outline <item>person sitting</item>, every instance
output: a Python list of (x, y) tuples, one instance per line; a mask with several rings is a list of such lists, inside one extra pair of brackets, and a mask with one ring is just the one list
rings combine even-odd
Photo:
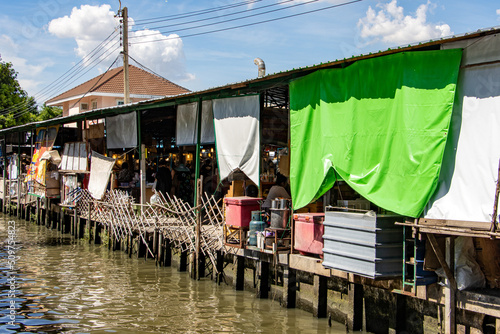
[(132, 181), (134, 175), (133, 174), (129, 169), (128, 167), (129, 167), (127, 162), (123, 162), (121, 166), (121, 169), (118, 174), (117, 180), (121, 183), (127, 183), (131, 181)]
[(248, 185), (245, 189), (245, 196), (252, 197), (258, 197), (258, 189), (256, 185), (250, 184), (252, 185)]
[(267, 197), (262, 206), (263, 209), (267, 209), (271, 208), (271, 201), (277, 198), (283, 198), (287, 199), (291, 198), (285, 188), (287, 184), (288, 180), (285, 176), (281, 174), (277, 174), (277, 177), (275, 185), (273, 185), (270, 189)]
[(172, 186), (172, 181), (171, 172), (164, 161), (161, 161), (157, 172), (155, 177), (156, 183), (156, 185), (155, 190), (161, 193), (166, 198), (167, 198), (166, 194), (170, 194)]

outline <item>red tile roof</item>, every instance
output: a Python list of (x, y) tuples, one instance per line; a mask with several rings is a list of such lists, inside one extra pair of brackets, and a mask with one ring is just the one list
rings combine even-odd
[[(129, 65), (129, 88), (130, 94), (165, 96), (171, 96), (190, 92), (189, 90), (173, 83), (166, 79), (148, 72), (132, 65)], [(123, 94), (124, 89), (123, 66), (111, 70), (73, 88), (45, 102), (50, 103), (80, 95), (93, 92), (110, 93), (118, 93)]]

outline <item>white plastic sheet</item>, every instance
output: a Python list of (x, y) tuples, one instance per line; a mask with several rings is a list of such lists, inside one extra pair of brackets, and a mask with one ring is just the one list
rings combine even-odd
[(259, 160), (260, 138), (259, 128), (260, 120), (259, 95), (248, 96), (213, 100), (213, 108), (216, 142), (217, 156), (221, 180), (226, 178), (234, 171), (239, 170), (246, 174), (255, 184), (259, 184)]
[(107, 187), (108, 183), (111, 173), (113, 167), (115, 163), (115, 159), (106, 157), (94, 151), (92, 151), (90, 176), (89, 180), (88, 189), (93, 198), (100, 200), (103, 196)]
[[(437, 189), (427, 206), (425, 214), (426, 218), (488, 222), (492, 220), (493, 207), (500, 156), (500, 101), (500, 64), (487, 64), (479, 65), (480, 62), (489, 62), (500, 59), (500, 38), (491, 35), (491, 38), (478, 40), (473, 43), (451, 43), (445, 47), (464, 47), (464, 55), (461, 66), (474, 64), (478, 66), (462, 68), (459, 76), (458, 87), (447, 144), (444, 155), (443, 164)], [(491, 51), (493, 47), (497, 52)]]
[[(196, 145), (197, 141), (197, 128), (198, 102), (180, 105), (177, 108), (176, 137), (176, 143), (178, 146), (189, 145)], [(211, 144), (215, 142), (214, 126), (213, 121), (212, 100), (202, 101), (201, 138), (199, 143), (203, 144)]]
[(107, 148), (109, 149), (128, 148), (137, 147), (137, 116), (135, 111), (130, 113), (111, 117), (106, 117), (106, 130)]

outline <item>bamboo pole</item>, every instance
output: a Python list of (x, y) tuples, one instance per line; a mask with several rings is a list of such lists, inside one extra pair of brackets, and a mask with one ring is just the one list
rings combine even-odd
[(495, 196), (494, 200), (494, 204), (492, 220), (490, 231), (491, 232), (495, 232), (497, 228), (496, 224), (497, 220), (497, 214), (498, 202), (500, 191), (500, 160), (499, 163), (497, 178)]

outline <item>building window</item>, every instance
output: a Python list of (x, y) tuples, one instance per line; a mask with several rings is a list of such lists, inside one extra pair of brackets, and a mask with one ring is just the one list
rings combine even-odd
[(124, 101), (122, 100), (116, 100), (118, 106), (123, 105), (124, 105)]
[(81, 103), (80, 108), (80, 110), (84, 111), (89, 110), (89, 108), (88, 103)]
[(97, 99), (93, 100), (92, 101), (92, 110), (97, 109)]

